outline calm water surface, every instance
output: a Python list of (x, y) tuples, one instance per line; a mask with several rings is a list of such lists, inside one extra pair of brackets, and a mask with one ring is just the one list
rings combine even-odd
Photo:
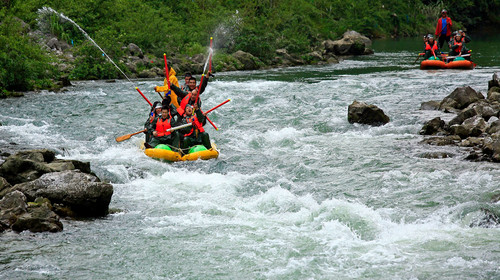
[[(442, 99), (457, 87), (468, 85), (485, 94), (492, 74), (500, 70), (499, 38), (494, 41), (477, 40), (471, 44), (478, 67), (471, 71), (446, 70), (422, 71), (413, 62), (422, 45), (419, 40), (379, 41), (374, 42), (375, 55), (347, 59), (338, 64), (245, 72), (219, 73), (202, 97), (206, 110), (231, 97), (231, 102), (210, 114), (220, 130), (206, 128), (222, 152), (218, 160), (168, 164), (147, 158), (137, 147), (142, 135), (121, 143), (115, 143), (114, 137), (141, 130), (148, 113), (148, 105), (133, 88), (137, 86), (153, 101), (158, 98), (152, 87), (162, 84), (162, 80), (107, 83), (101, 81), (77, 82), (64, 93), (45, 92), (0, 101), (0, 150), (10, 150), (13, 142), (22, 147), (46, 147), (56, 150), (59, 157), (89, 161), (99, 177), (112, 183), (115, 191), (110, 206), (123, 211), (94, 221), (63, 220), (64, 231), (59, 233), (4, 233), (0, 235), (0, 279), (496, 279), (500, 278), (500, 229), (469, 227), (483, 217), (481, 207), (499, 211), (499, 205), (489, 203), (491, 194), (499, 189), (500, 165), (464, 161), (467, 151), (454, 147), (423, 146), (418, 132), (425, 121), (437, 116), (447, 119), (453, 117), (440, 112), (419, 110), (420, 102)], [(347, 123), (347, 107), (355, 100), (376, 104), (390, 116), (392, 122), (380, 128)], [(420, 155), (429, 151), (447, 152), (455, 156), (443, 159), (425, 159)]]

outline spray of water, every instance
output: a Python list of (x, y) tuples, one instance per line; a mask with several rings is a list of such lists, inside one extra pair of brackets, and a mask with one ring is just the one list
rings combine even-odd
[(62, 19), (68, 21), (78, 28), (86, 38), (96, 46), (105, 56), (123, 75), (129, 82), (132, 82), (129, 78), (115, 63), (107, 54), (81, 27), (71, 19), (64, 15), (64, 14), (60, 13), (49, 7), (44, 7), (38, 10), (38, 15), (47, 15), (52, 13), (57, 15)]
[(213, 54), (213, 49), (211, 48), (209, 48), (209, 53), (207, 57), (206, 61), (204, 65), (203, 73), (205, 73), (207, 66), (209, 62), (210, 58)]

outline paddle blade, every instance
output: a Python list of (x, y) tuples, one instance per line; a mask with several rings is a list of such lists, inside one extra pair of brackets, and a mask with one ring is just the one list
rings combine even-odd
[(116, 138), (115, 137), (116, 142), (120, 142), (130, 139), (132, 135), (131, 134), (127, 134), (127, 135), (120, 136)]

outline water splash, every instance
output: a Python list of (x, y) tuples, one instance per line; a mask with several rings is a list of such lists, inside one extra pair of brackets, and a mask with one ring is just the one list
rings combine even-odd
[(204, 65), (203, 72), (201, 73), (205, 73), (207, 66), (209, 62), (210, 58), (211, 57), (213, 56), (213, 52), (214, 52), (212, 48), (209, 48), (209, 53), (207, 57), (206, 61)]
[[(96, 46), (111, 63), (118, 69), (129, 82), (132, 82), (129, 78), (115, 63), (99, 45), (87, 34), (87, 32), (71, 19), (63, 14), (58, 12), (55, 10), (49, 7), (43, 7), (37, 11), (40, 16), (51, 14), (51, 13), (54, 14), (58, 15), (61, 19), (65, 20), (71, 23), (80, 30), (85, 37)], [(43, 26), (43, 20), (38, 20), (39, 26)]]

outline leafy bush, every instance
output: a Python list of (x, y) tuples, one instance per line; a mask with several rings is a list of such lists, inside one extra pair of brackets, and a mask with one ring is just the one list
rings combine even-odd
[(51, 65), (52, 59), (40, 46), (30, 41), (28, 37), (24, 35), (24, 31), (20, 22), (11, 16), (4, 18), (0, 27), (0, 87), (1, 91), (25, 91), (32, 90), (36, 88), (43, 88), (52, 86), (53, 84), (50, 78), (59, 76), (55, 68)]

